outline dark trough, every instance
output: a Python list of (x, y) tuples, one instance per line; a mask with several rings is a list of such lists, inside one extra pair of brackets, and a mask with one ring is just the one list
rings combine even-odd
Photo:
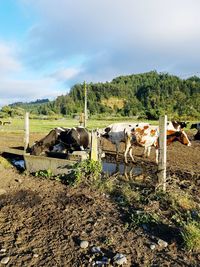
[(22, 156), (20, 157), (24, 159), (25, 164), (25, 168), (28, 172), (33, 173), (42, 170), (51, 170), (53, 174), (57, 175), (58, 174), (65, 174), (69, 172), (71, 168), (75, 163), (85, 159), (84, 154), (83, 156), (79, 155), (73, 155), (72, 154), (71, 159), (67, 159), (59, 158), (59, 154), (58, 152), (57, 158), (55, 152), (53, 155), (54, 157), (41, 156), (36, 156), (25, 153), (23, 149), (16, 148), (0, 147), (0, 153), (3, 154), (9, 154), (14, 155), (17, 157)]

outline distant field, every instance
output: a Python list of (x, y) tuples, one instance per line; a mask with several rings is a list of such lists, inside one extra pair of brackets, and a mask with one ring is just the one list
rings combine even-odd
[[(53, 120), (48, 120), (30, 119), (30, 132), (33, 133), (47, 133), (52, 129), (56, 127), (71, 127), (78, 126), (80, 122), (76, 119), (62, 118), (63, 119)], [(128, 118), (114, 118), (113, 120), (111, 119), (101, 119), (103, 120), (92, 119), (88, 120), (87, 124), (87, 128), (91, 130), (91, 129), (102, 128), (114, 122), (124, 122), (122, 121), (136, 122), (136, 120), (132, 120)], [(17, 119), (13, 118), (8, 120), (11, 121), (11, 124), (3, 126), (0, 126), (0, 131), (3, 132), (20, 132), (24, 131), (24, 119)], [(158, 121), (148, 121), (153, 124), (158, 124)], [(2, 120), (5, 121), (7, 120)]]

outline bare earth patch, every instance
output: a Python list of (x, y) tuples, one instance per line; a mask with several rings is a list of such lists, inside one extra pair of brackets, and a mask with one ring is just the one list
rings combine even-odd
[[(9, 256), (8, 266), (99, 266), (92, 263), (102, 260), (103, 255), (112, 260), (110, 266), (115, 266), (112, 259), (118, 252), (126, 256), (127, 262), (126, 266), (188, 266), (200, 266), (200, 257), (198, 253), (185, 250), (179, 232), (174, 226), (163, 225), (152, 226), (151, 231), (144, 226), (135, 228), (128, 227), (130, 209), (139, 208), (133, 203), (127, 208), (116, 201), (116, 197), (83, 185), (76, 187), (65, 185), (60, 182), (37, 177), (31, 175), (19, 173), (14, 167), (7, 168), (0, 164), (0, 261), (4, 256)], [(192, 146), (188, 147), (175, 143), (168, 148), (168, 189), (173, 190), (174, 186), (193, 196), (195, 201), (199, 204), (200, 196), (200, 142), (192, 140)], [(154, 161), (154, 150), (149, 160), (141, 158), (142, 149), (137, 148), (134, 153), (136, 157), (136, 161), (146, 172), (141, 176), (134, 176), (131, 181), (132, 190), (138, 190), (139, 186), (144, 192), (154, 191), (156, 184), (156, 167)], [(143, 210), (157, 211), (162, 210), (166, 217), (170, 218), (172, 211), (168, 209), (167, 203), (160, 205), (157, 200), (150, 202), (143, 200)], [(100, 246), (102, 255), (94, 255), (91, 248)], [(90, 245), (84, 249), (80, 248), (80, 240), (87, 240)], [(107, 179), (118, 179), (122, 184), (127, 181), (122, 175)], [(168, 244), (165, 248), (157, 244), (159, 239), (165, 240)], [(104, 143), (107, 149), (115, 149), (110, 143)], [(112, 156), (106, 160), (115, 161)]]

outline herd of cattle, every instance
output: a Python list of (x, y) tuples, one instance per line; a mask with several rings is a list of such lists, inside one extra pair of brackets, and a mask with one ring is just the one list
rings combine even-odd
[[(158, 162), (159, 133), (159, 127), (151, 125), (148, 123), (114, 123), (103, 129), (97, 130), (97, 135), (99, 139), (105, 138), (112, 142), (116, 147), (116, 159), (118, 158), (120, 145), (121, 141), (125, 143), (124, 159), (127, 164), (127, 157), (128, 153), (134, 163), (133, 151), (134, 147), (138, 145), (144, 147), (144, 156), (149, 157), (150, 153), (152, 147), (155, 147), (156, 155), (156, 162)], [(80, 127), (67, 128), (63, 128), (59, 127), (54, 129), (49, 132), (47, 136), (38, 141), (31, 147), (30, 152), (33, 155), (39, 155), (44, 152), (52, 152), (71, 153), (74, 151), (79, 151), (83, 150), (90, 149), (91, 145), (91, 134), (88, 130), (83, 127), (79, 126)], [(172, 121), (167, 123), (167, 145), (168, 145), (175, 141), (178, 141), (184, 145), (191, 146), (191, 143), (187, 135), (183, 129), (187, 126), (185, 122)], [(195, 134), (194, 139), (200, 140), (200, 123), (196, 123), (191, 125), (191, 129), (197, 129), (197, 133)]]

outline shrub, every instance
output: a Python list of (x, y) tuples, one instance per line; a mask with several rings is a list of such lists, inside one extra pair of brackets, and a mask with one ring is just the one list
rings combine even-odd
[(87, 160), (82, 161), (75, 164), (74, 165), (70, 174), (65, 176), (65, 177), (63, 180), (68, 183), (73, 185), (77, 185), (81, 183), (82, 182), (87, 184), (91, 184), (99, 178), (100, 178), (102, 167), (101, 163), (97, 161), (87, 159)]

